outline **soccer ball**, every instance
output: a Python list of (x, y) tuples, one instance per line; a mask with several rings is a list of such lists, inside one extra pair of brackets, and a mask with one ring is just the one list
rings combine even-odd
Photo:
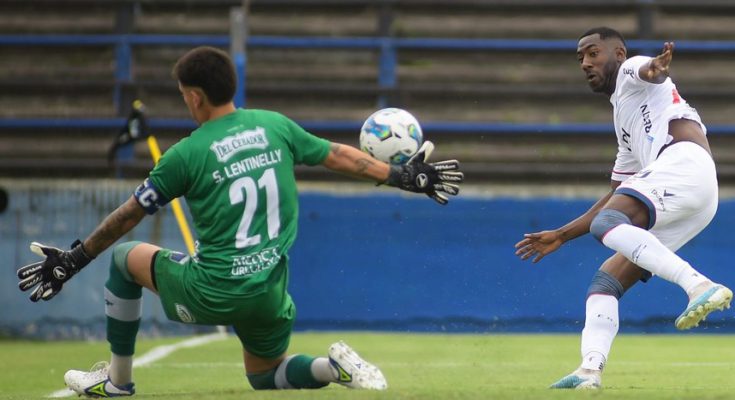
[(402, 109), (394, 108), (386, 108), (373, 113), (364, 123), (361, 129), (359, 141), (361, 150), (379, 160), (393, 164), (403, 164), (413, 155), (417, 152), (423, 141), (423, 133), (418, 121), (408, 112)]

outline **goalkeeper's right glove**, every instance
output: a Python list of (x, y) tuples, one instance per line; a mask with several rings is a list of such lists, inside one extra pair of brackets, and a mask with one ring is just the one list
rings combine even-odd
[(462, 182), (464, 178), (463, 173), (459, 171), (459, 162), (455, 160), (449, 160), (432, 163), (426, 163), (434, 148), (433, 142), (426, 141), (417, 152), (403, 165), (391, 165), (389, 176), (386, 182), (389, 186), (394, 186), (406, 191), (426, 194), (440, 204), (445, 205), (448, 201), (447, 195), (457, 195), (459, 191), (458, 183)]

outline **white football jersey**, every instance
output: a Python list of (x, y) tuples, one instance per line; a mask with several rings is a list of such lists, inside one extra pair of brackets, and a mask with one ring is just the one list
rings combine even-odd
[(618, 142), (618, 151), (611, 178), (616, 181), (624, 181), (656, 159), (662, 147), (670, 142), (672, 138), (668, 133), (669, 120), (683, 118), (698, 122), (706, 135), (706, 128), (702, 123), (697, 111), (689, 105), (679, 94), (673, 81), (668, 77), (662, 84), (655, 84), (644, 81), (638, 75), (639, 68), (649, 62), (652, 57), (642, 56), (635, 56), (626, 60), (621, 66), (618, 72), (615, 91), (610, 98), (613, 109), (614, 124)]

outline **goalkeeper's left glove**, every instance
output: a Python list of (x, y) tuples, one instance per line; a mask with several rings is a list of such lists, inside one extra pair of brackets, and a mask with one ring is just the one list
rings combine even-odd
[(17, 275), (20, 280), (19, 287), (23, 292), (36, 287), (30, 295), (30, 300), (36, 302), (42, 299), (47, 301), (54, 297), (62, 288), (63, 284), (93, 260), (85, 251), (81, 242), (77, 240), (72, 245), (71, 251), (64, 251), (54, 247), (45, 246), (34, 241), (30, 246), (31, 251), (46, 259), (22, 267), (17, 271)]
[(426, 141), (417, 152), (403, 165), (392, 165), (386, 183), (404, 190), (419, 193), (425, 193), (440, 204), (445, 205), (448, 201), (447, 195), (457, 195), (459, 191), (458, 183), (462, 182), (464, 178), (463, 173), (459, 171), (459, 162), (455, 160), (449, 160), (432, 163), (426, 163), (434, 148), (433, 142)]

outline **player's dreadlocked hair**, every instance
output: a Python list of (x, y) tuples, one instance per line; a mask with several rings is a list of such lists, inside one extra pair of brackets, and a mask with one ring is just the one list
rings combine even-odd
[(616, 38), (620, 40), (623, 44), (623, 46), (627, 47), (625, 40), (621, 33), (611, 28), (607, 27), (597, 27), (589, 30), (582, 34), (579, 38), (580, 39), (584, 37), (596, 34), (599, 34), (600, 39), (604, 40), (610, 38)]
[(177, 61), (173, 68), (172, 74), (182, 85), (201, 88), (212, 105), (217, 106), (223, 105), (231, 101), (234, 96), (236, 88), (236, 76), (234, 64), (226, 52), (212, 47), (202, 46), (189, 51)]

